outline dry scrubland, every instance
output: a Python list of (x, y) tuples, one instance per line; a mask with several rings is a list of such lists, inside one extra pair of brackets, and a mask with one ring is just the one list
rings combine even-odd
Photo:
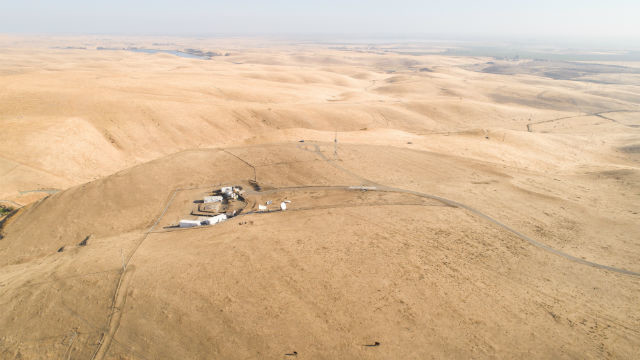
[[(338, 50), (326, 45), (269, 43), (232, 40), (136, 39), (23, 39), (0, 36), (0, 201), (20, 209), (2, 222), (0, 248), (0, 359), (81, 359), (412, 358), (638, 358), (640, 352), (640, 84), (638, 64), (572, 65), (554, 62), (499, 61), (486, 58), (404, 54), (397, 45), (382, 50), (356, 46)], [(180, 217), (191, 193), (176, 189), (201, 188), (205, 185), (245, 183), (254, 177), (262, 188), (295, 200), (289, 212), (247, 215), (210, 227), (177, 231), (157, 231)], [(394, 192), (370, 194), (344, 190), (296, 193), (284, 187), (360, 185), (395, 188), (443, 197), (461, 205)], [(221, 53), (210, 60), (187, 59), (172, 55), (96, 50), (96, 46), (175, 49), (194, 48)], [(484, 214), (546, 246), (537, 246), (480, 215)], [(580, 261), (612, 267), (606, 270)], [(333, 138), (339, 139), (336, 157)]]

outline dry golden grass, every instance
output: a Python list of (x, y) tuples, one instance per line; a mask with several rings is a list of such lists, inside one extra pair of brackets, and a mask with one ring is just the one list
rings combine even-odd
[[(254, 177), (264, 189), (304, 186), (388, 186), (442, 197), (467, 205), (554, 249), (589, 262), (640, 273), (640, 222), (639, 93), (637, 85), (558, 80), (526, 74), (500, 75), (472, 71), (469, 65), (490, 61), (480, 58), (341, 51), (318, 45), (259, 44), (251, 41), (168, 39), (24, 39), (0, 37), (0, 200), (26, 205), (3, 222), (0, 243), (0, 357), (10, 359), (80, 359), (413, 358), (636, 358), (640, 347), (640, 277), (581, 264), (538, 247), (467, 209), (400, 193), (358, 195), (348, 191), (274, 192), (274, 199), (296, 199), (289, 212), (247, 215), (215, 226), (179, 231), (160, 231), (190, 209), (189, 198), (216, 184), (245, 184)], [(163, 48), (196, 48), (230, 54), (207, 61), (120, 51), (97, 51), (95, 47), (150, 46), (154, 43), (173, 43)], [(87, 46), (85, 50), (56, 49), (52, 46)], [(334, 157), (335, 134), (339, 153)], [(78, 245), (91, 234), (86, 246)]]

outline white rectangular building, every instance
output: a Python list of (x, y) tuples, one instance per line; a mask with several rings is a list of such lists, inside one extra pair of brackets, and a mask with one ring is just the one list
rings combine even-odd
[(188, 228), (193, 227), (200, 226), (200, 221), (194, 220), (180, 220), (179, 225), (180, 228)]
[(207, 225), (213, 225), (224, 221), (228, 219), (227, 218), (226, 214), (220, 214), (215, 216), (207, 218), (204, 222)]
[(206, 203), (220, 202), (224, 199), (223, 198), (222, 196), (206, 196), (203, 198), (203, 202)]

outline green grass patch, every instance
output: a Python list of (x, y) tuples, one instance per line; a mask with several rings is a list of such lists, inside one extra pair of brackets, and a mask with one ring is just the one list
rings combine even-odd
[(13, 211), (13, 208), (8, 206), (0, 205), (0, 217), (2, 217), (8, 214)]

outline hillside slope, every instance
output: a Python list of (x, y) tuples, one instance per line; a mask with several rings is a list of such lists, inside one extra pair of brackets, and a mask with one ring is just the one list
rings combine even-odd
[[(0, 141), (0, 199), (26, 204), (36, 199), (33, 191), (44, 189), (63, 189), (102, 177), (132, 166), (186, 149), (239, 145), (251, 137), (271, 133), (269, 142), (297, 140), (295, 128), (325, 132), (324, 142), (332, 139), (334, 132), (355, 132), (375, 129), (398, 130), (417, 135), (441, 134), (498, 129), (523, 132), (529, 123), (615, 110), (639, 111), (637, 89), (634, 85), (611, 83), (598, 84), (559, 80), (526, 74), (504, 75), (475, 71), (467, 65), (486, 63), (485, 58), (370, 53), (357, 51), (339, 51), (318, 46), (283, 46), (264, 49), (240, 42), (228, 55), (205, 60), (188, 59), (166, 54), (151, 55), (124, 51), (96, 50), (100, 47), (123, 48), (117, 40), (98, 42), (85, 49), (51, 48), (66, 39), (18, 42), (0, 38), (4, 45), (0, 49)], [(95, 40), (67, 38), (65, 46), (85, 46)], [(230, 45), (203, 42), (184, 46), (214, 47)], [(132, 39), (140, 47), (153, 47), (146, 39)], [(608, 121), (601, 118), (590, 118), (591, 123)]]
[[(605, 211), (587, 212), (589, 199), (576, 199), (576, 188), (554, 180), (555, 175), (511, 170), (488, 162), (401, 147), (341, 144), (334, 160), (332, 143), (306, 142), (183, 151), (59, 193), (24, 208), (5, 224), (0, 242), (2, 303), (0, 345), (4, 358), (93, 358), (108, 359), (293, 357), (304, 358), (382, 358), (500, 357), (518, 358), (579, 357), (632, 358), (638, 346), (640, 278), (581, 264), (532, 245), (513, 233), (468, 210), (433, 199), (419, 203), (411, 193), (399, 193), (390, 202), (364, 201), (378, 192), (343, 189), (335, 186), (390, 186), (440, 196), (468, 205), (558, 250), (597, 263), (639, 272), (640, 250), (632, 241), (637, 225), (632, 216), (619, 216), (606, 241), (586, 234), (608, 219)], [(294, 200), (286, 212), (244, 215), (218, 225), (177, 231), (163, 226), (165, 217), (188, 215), (189, 189), (212, 189), (221, 184), (246, 184), (255, 177), (266, 199), (270, 191), (281, 191)], [(300, 186), (314, 186), (315, 195), (296, 202), (295, 193)], [(557, 194), (542, 194), (530, 190), (535, 183), (552, 184)], [(574, 221), (569, 229), (561, 224), (565, 217)], [(88, 235), (92, 235), (84, 247), (79, 244)], [(551, 219), (543, 212), (558, 211)], [(333, 205), (326, 202), (346, 199)]]

